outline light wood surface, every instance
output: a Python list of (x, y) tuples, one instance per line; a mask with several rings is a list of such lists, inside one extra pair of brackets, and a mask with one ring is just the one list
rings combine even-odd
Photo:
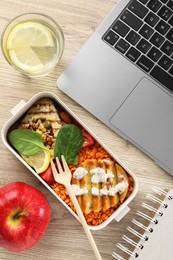
[[(169, 188), (173, 186), (173, 177), (160, 168), (149, 158), (143, 153), (126, 141), (121, 138), (64, 94), (56, 87), (56, 80), (82, 46), (115, 4), (115, 0), (48, 0), (0, 0), (0, 31), (1, 33), (6, 24), (15, 16), (25, 12), (39, 12), (47, 14), (51, 16), (59, 23), (63, 30), (65, 37), (65, 50), (62, 58), (58, 66), (47, 77), (35, 79), (30, 79), (22, 75), (10, 67), (0, 51), (0, 102), (1, 106), (0, 115), (0, 129), (11, 116), (10, 110), (23, 98), (26, 102), (35, 94), (42, 91), (49, 91), (55, 94), (65, 102), (69, 107), (105, 144), (136, 176), (139, 181), (139, 191), (136, 197), (130, 204), (131, 211), (118, 223), (113, 221), (104, 229), (97, 231), (92, 231), (92, 233), (103, 259), (108, 260), (114, 259), (111, 255), (116, 246), (130, 221), (139, 207), (146, 193), (150, 192), (152, 185)], [(82, 260), (94, 260), (95, 256), (81, 225), (68, 211), (10, 152), (0, 140), (0, 187), (10, 182), (19, 180), (27, 183), (41, 190), (47, 197), (50, 203), (52, 212), (51, 222), (45, 235), (39, 243), (30, 250), (19, 253), (12, 253), (0, 248), (0, 260), (43, 260), (47, 259), (52, 260)]]

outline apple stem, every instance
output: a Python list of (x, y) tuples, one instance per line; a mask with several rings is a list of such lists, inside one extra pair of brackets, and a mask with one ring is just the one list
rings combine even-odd
[(13, 217), (15, 221), (16, 220), (17, 220), (21, 218), (22, 217), (27, 215), (27, 213), (23, 211), (19, 211), (15, 213)]
[(8, 225), (13, 226), (18, 226), (22, 220), (23, 218), (24, 217), (28, 215), (28, 212), (27, 211), (23, 211), (20, 209), (17, 210), (13, 212), (10, 212), (12, 213), (8, 216), (7, 221)]

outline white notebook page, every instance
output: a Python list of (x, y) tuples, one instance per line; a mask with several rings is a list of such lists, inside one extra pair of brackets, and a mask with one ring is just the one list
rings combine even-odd
[[(158, 220), (158, 224), (150, 224), (149, 227), (152, 227), (154, 230), (152, 234), (147, 232), (143, 233), (145, 234), (149, 237), (149, 241), (140, 241), (139, 243), (143, 244), (144, 248), (140, 250), (141, 249), (135, 249), (134, 252), (136, 252), (140, 255), (136, 258), (132, 257), (128, 258), (131, 260), (137, 259), (138, 260), (172, 260), (173, 258), (173, 200), (170, 200), (166, 199), (164, 200), (168, 205), (167, 209), (160, 206), (159, 210), (163, 212), (163, 216), (156, 216), (154, 217)], [(170, 190), (169, 194), (173, 194), (173, 190)]]

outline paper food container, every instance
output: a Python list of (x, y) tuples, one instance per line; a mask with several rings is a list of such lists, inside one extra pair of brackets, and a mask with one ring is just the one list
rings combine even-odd
[(12, 116), (6, 123), (3, 127), (1, 132), (2, 140), (5, 145), (30, 171), (59, 201), (70, 211), (73, 216), (79, 220), (76, 214), (54, 191), (35, 171), (34, 169), (27, 164), (11, 145), (8, 140), (8, 133), (11, 128), (15, 123), (19, 121), (33, 104), (37, 101), (42, 98), (49, 98), (57, 105), (62, 107), (64, 111), (68, 113), (87, 131), (91, 134), (94, 138), (111, 156), (129, 175), (133, 178), (134, 184), (133, 190), (129, 197), (114, 211), (111, 216), (103, 222), (96, 226), (88, 225), (91, 230), (98, 230), (103, 228), (109, 224), (113, 220), (120, 221), (126, 214), (130, 209), (129, 209), (128, 205), (132, 200), (135, 196), (138, 190), (138, 182), (134, 174), (113, 154), (111, 152), (97, 137), (93, 132), (91, 132), (89, 128), (85, 125), (82, 122), (57, 96), (49, 92), (42, 92), (37, 94), (27, 102), (22, 100), (11, 110)]

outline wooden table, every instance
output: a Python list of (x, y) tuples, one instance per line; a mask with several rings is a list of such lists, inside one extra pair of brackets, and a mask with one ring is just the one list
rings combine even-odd
[[(136, 211), (140, 206), (145, 194), (151, 191), (152, 184), (162, 187), (173, 187), (173, 177), (160, 168), (149, 158), (143, 153), (109, 129), (99, 121), (64, 94), (56, 87), (56, 80), (75, 55), (107, 14), (115, 4), (115, 0), (92, 0), (88, 1), (84, 0), (16, 0), (0, 0), (0, 33), (7, 23), (15, 16), (25, 12), (39, 12), (47, 14), (51, 16), (59, 23), (63, 30), (65, 37), (65, 50), (62, 58), (59, 64), (47, 77), (35, 79), (30, 79), (22, 75), (10, 67), (0, 51), (0, 102), (1, 106), (0, 115), (0, 129), (11, 116), (10, 110), (22, 99), (28, 100), (35, 94), (42, 91), (49, 91), (54, 93), (66, 103), (72, 111), (76, 113), (79, 118), (99, 137), (112, 152), (118, 156), (121, 160), (137, 177), (139, 181), (139, 191), (136, 197), (130, 204), (131, 211), (118, 223), (113, 221), (105, 228), (101, 230), (92, 232), (101, 254), (104, 260), (109, 260), (113, 259), (111, 255), (125, 230), (127, 225), (134, 216)], [(21, 180), (41, 190), (47, 197), (50, 203), (52, 212), (51, 222), (45, 235), (39, 243), (30, 250), (19, 253), (12, 253), (0, 248), (0, 260), (12, 260), (16, 259), (21, 260), (73, 260), (95, 260), (94, 254), (80, 224), (56, 198), (12, 155), (0, 140), (0, 187), (10, 182)]]

